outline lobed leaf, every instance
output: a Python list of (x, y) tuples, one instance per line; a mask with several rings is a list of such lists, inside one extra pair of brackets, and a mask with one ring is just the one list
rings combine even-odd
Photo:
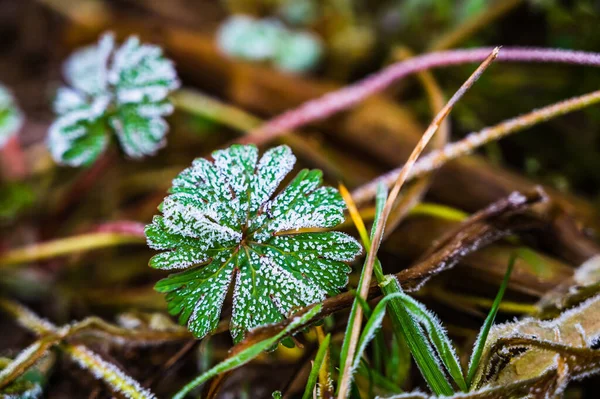
[(133, 159), (155, 154), (164, 145), (168, 126), (163, 118), (173, 112), (173, 107), (167, 98), (168, 94), (180, 86), (172, 62), (163, 57), (160, 47), (140, 43), (138, 37), (131, 37), (121, 46), (117, 48), (112, 34), (104, 34), (97, 45), (86, 47), (73, 54), (65, 63), (63, 70), (66, 82), (71, 86), (59, 89), (54, 102), (55, 111), (58, 117), (49, 130), (48, 145), (55, 161), (61, 164), (73, 166), (86, 166), (92, 164), (108, 146), (111, 130), (115, 133), (124, 152)]
[(212, 153), (214, 162), (198, 158), (174, 180), (170, 193), (159, 207), (163, 216), (155, 216), (152, 223), (145, 228), (149, 247), (162, 251), (150, 260), (150, 266), (160, 269), (190, 269), (169, 276), (158, 283), (155, 289), (166, 294), (170, 314), (179, 315), (179, 323), (186, 324), (195, 337), (202, 338), (216, 327), (223, 302), (229, 288), (233, 284), (233, 302), (230, 330), (235, 341), (239, 342), (248, 330), (258, 326), (280, 321), (300, 308), (322, 301), (327, 295), (334, 295), (347, 284), (347, 276), (351, 269), (347, 264), (362, 252), (359, 242), (344, 233), (332, 231), (304, 232), (299, 229), (333, 227), (343, 220), (344, 203), (336, 189), (321, 186), (321, 171), (302, 170), (279, 194), (274, 195), (278, 186), (295, 163), (295, 158), (287, 146), (276, 147), (266, 152), (259, 161), (256, 146), (235, 145)]

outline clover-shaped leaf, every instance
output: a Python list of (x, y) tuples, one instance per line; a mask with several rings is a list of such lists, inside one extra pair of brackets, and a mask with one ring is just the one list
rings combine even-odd
[(22, 126), (24, 118), (21, 112), (17, 106), (14, 98), (8, 89), (1, 85), (0, 86), (0, 148), (4, 147), (4, 146), (10, 138), (16, 135)]
[(54, 102), (54, 107), (58, 117), (50, 128), (48, 143), (53, 157), (58, 163), (74, 166), (91, 165), (107, 147), (110, 140), (110, 131), (114, 132), (124, 152), (131, 158), (140, 158), (151, 155), (164, 146), (168, 126), (163, 117), (173, 113), (173, 107), (168, 99), (168, 94), (180, 85), (172, 62), (163, 57), (160, 47), (140, 43), (138, 37), (131, 37), (120, 47), (116, 49), (113, 34), (104, 34), (97, 45), (78, 50), (65, 62), (64, 69), (65, 78), (70, 87), (60, 88)]
[(259, 161), (256, 146), (234, 145), (227, 149), (213, 152), (214, 163), (204, 159), (196, 159), (191, 166), (174, 179), (170, 193), (160, 206), (162, 216), (156, 216), (146, 230), (148, 244), (151, 248), (163, 251), (150, 259), (150, 266), (159, 269), (187, 269), (157, 282), (156, 289), (166, 294), (170, 314), (179, 314), (179, 319), (199, 339), (216, 328), (225, 297), (233, 280), (233, 305), (230, 330), (235, 342), (240, 341), (248, 329), (279, 321), (299, 308), (321, 301), (328, 295), (333, 295), (346, 285), (350, 267), (346, 264), (361, 253), (362, 248), (356, 240), (342, 232), (313, 230), (332, 228), (344, 220), (344, 202), (335, 188), (321, 187), (322, 175), (318, 170), (302, 170), (279, 194), (273, 195), (283, 179), (293, 168), (296, 159), (287, 146), (280, 146), (267, 151)]

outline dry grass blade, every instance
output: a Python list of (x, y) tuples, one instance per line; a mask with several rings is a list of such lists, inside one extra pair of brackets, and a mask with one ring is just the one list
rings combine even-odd
[[(472, 133), (460, 141), (446, 145), (443, 149), (432, 151), (417, 162), (407, 177), (409, 180), (426, 174), (439, 168), (453, 159), (470, 154), (476, 149), (486, 144), (550, 119), (575, 111), (600, 102), (600, 89), (585, 95), (573, 98), (535, 110), (527, 114), (510, 119), (491, 127), (486, 128), (478, 132)], [(352, 196), (358, 205), (372, 199), (375, 195), (378, 184), (383, 183), (389, 187), (398, 179), (403, 167), (388, 172), (353, 191)]]
[[(411, 169), (419, 156), (425, 148), (431, 138), (453, 107), (459, 100), (478, 79), (497, 57), (500, 49), (496, 48), (459, 89), (452, 97), (443, 109), (436, 116), (411, 154), (399, 175), (387, 199), (373, 236), (371, 250), (368, 251), (364, 274), (365, 278), (359, 292), (360, 298), (366, 298), (368, 294), (370, 283), (377, 252), (385, 229), (385, 225), (397, 197)], [(342, 398), (346, 398), (349, 391), (351, 368), (356, 348), (358, 338), (360, 335), (360, 327), (362, 320), (362, 309), (357, 308), (357, 314), (350, 332), (351, 335), (346, 362), (343, 366), (343, 375), (338, 392), (338, 399)]]
[[(388, 227), (384, 235), (384, 239), (391, 234), (412, 209), (419, 204), (431, 185), (431, 176), (425, 175), (406, 190), (404, 194), (399, 200), (388, 221)], [(434, 78), (432, 73), (428, 71), (418, 72), (417, 76), (429, 98), (429, 105), (434, 115), (442, 110), (445, 104), (444, 94)], [(437, 133), (432, 140), (431, 145), (432, 149), (441, 149), (447, 144), (450, 137), (450, 124), (448, 120), (444, 120), (440, 125)], [(405, 58), (413, 56), (409, 50), (404, 50), (400, 56)]]

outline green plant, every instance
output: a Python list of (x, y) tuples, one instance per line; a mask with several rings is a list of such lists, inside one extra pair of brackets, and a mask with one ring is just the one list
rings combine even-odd
[(4, 146), (10, 138), (16, 135), (20, 129), (24, 120), (22, 113), (18, 107), (13, 96), (7, 88), (0, 84), (0, 148), (4, 147)]
[(164, 251), (150, 259), (150, 266), (164, 270), (190, 268), (159, 281), (155, 289), (166, 294), (170, 314), (179, 314), (180, 323), (185, 323), (196, 337), (201, 338), (216, 328), (221, 308), (231, 282), (235, 278), (230, 332), (238, 343), (248, 329), (282, 320), (297, 309), (323, 300), (326, 296), (335, 294), (347, 284), (347, 275), (351, 269), (346, 263), (355, 259), (362, 251), (360, 244), (353, 238), (341, 232), (320, 230), (334, 227), (344, 220), (344, 202), (335, 187), (321, 187), (322, 173), (318, 170), (302, 170), (278, 195), (272, 196), (296, 161), (288, 146), (276, 147), (266, 152), (258, 162), (258, 149), (252, 145), (234, 145), (227, 149), (216, 151), (212, 154), (214, 163), (204, 159), (196, 159), (191, 166), (175, 178), (170, 193), (159, 207), (163, 216), (155, 216), (152, 223), (145, 228), (148, 244), (151, 248)]
[(110, 139), (109, 130), (114, 131), (125, 154), (132, 158), (139, 158), (156, 153), (164, 145), (168, 126), (163, 118), (172, 113), (173, 107), (168, 98), (169, 92), (179, 87), (179, 81), (172, 62), (163, 57), (161, 47), (141, 43), (135, 35), (127, 39), (124, 44), (116, 49), (114, 36), (109, 33), (102, 36), (97, 44), (77, 51), (64, 63), (64, 74), (69, 87), (63, 87), (58, 90), (54, 103), (54, 109), (58, 116), (49, 129), (48, 145), (55, 162), (71, 166), (91, 165), (108, 146)]
[(238, 15), (231, 17), (223, 23), (218, 33), (217, 42), (222, 51), (231, 56), (252, 61), (271, 61), (278, 69), (293, 72), (302, 72), (312, 69), (321, 59), (323, 51), (321, 42), (317, 36), (309, 32), (303, 31), (296, 32), (288, 29), (278, 20), (273, 18), (267, 18), (256, 20), (248, 16)]

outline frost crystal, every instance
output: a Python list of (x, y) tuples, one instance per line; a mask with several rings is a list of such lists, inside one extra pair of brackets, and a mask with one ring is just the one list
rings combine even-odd
[(113, 34), (104, 34), (98, 44), (77, 51), (65, 63), (63, 72), (70, 87), (59, 88), (53, 105), (58, 117), (50, 128), (48, 142), (53, 157), (58, 163), (73, 166), (89, 165), (94, 162), (110, 143), (109, 131), (114, 130), (124, 152), (131, 158), (140, 158), (147, 155), (151, 155), (164, 146), (168, 126), (163, 117), (173, 113), (173, 107), (167, 99), (169, 92), (179, 87), (179, 82), (172, 62), (163, 57), (160, 47), (140, 43), (138, 37), (131, 37), (120, 47), (116, 49)]
[(0, 148), (4, 147), (4, 146), (10, 138), (17, 134), (23, 123), (23, 117), (21, 112), (16, 105), (15, 100), (11, 93), (5, 87), (0, 84)]
[(293, 313), (297, 309), (323, 300), (326, 296), (335, 294), (347, 284), (347, 275), (351, 269), (347, 264), (362, 252), (362, 248), (354, 238), (337, 231), (308, 232), (301, 229), (334, 227), (343, 221), (344, 202), (336, 189), (322, 186), (322, 173), (317, 170), (303, 170), (279, 194), (274, 195), (280, 183), (293, 168), (295, 158), (288, 146), (280, 146), (267, 151), (259, 161), (256, 146), (235, 145), (230, 148), (213, 152), (214, 163), (204, 159), (196, 159), (191, 166), (174, 179), (170, 193), (159, 207), (161, 212), (145, 230), (149, 247), (163, 251), (150, 259), (150, 266), (159, 269), (188, 269), (159, 281), (155, 289), (166, 294), (170, 314), (179, 314), (180, 324), (186, 323), (190, 331), (199, 339), (216, 328), (225, 296), (233, 280), (233, 306), (230, 330), (236, 342), (241, 340), (248, 329), (279, 321)]

